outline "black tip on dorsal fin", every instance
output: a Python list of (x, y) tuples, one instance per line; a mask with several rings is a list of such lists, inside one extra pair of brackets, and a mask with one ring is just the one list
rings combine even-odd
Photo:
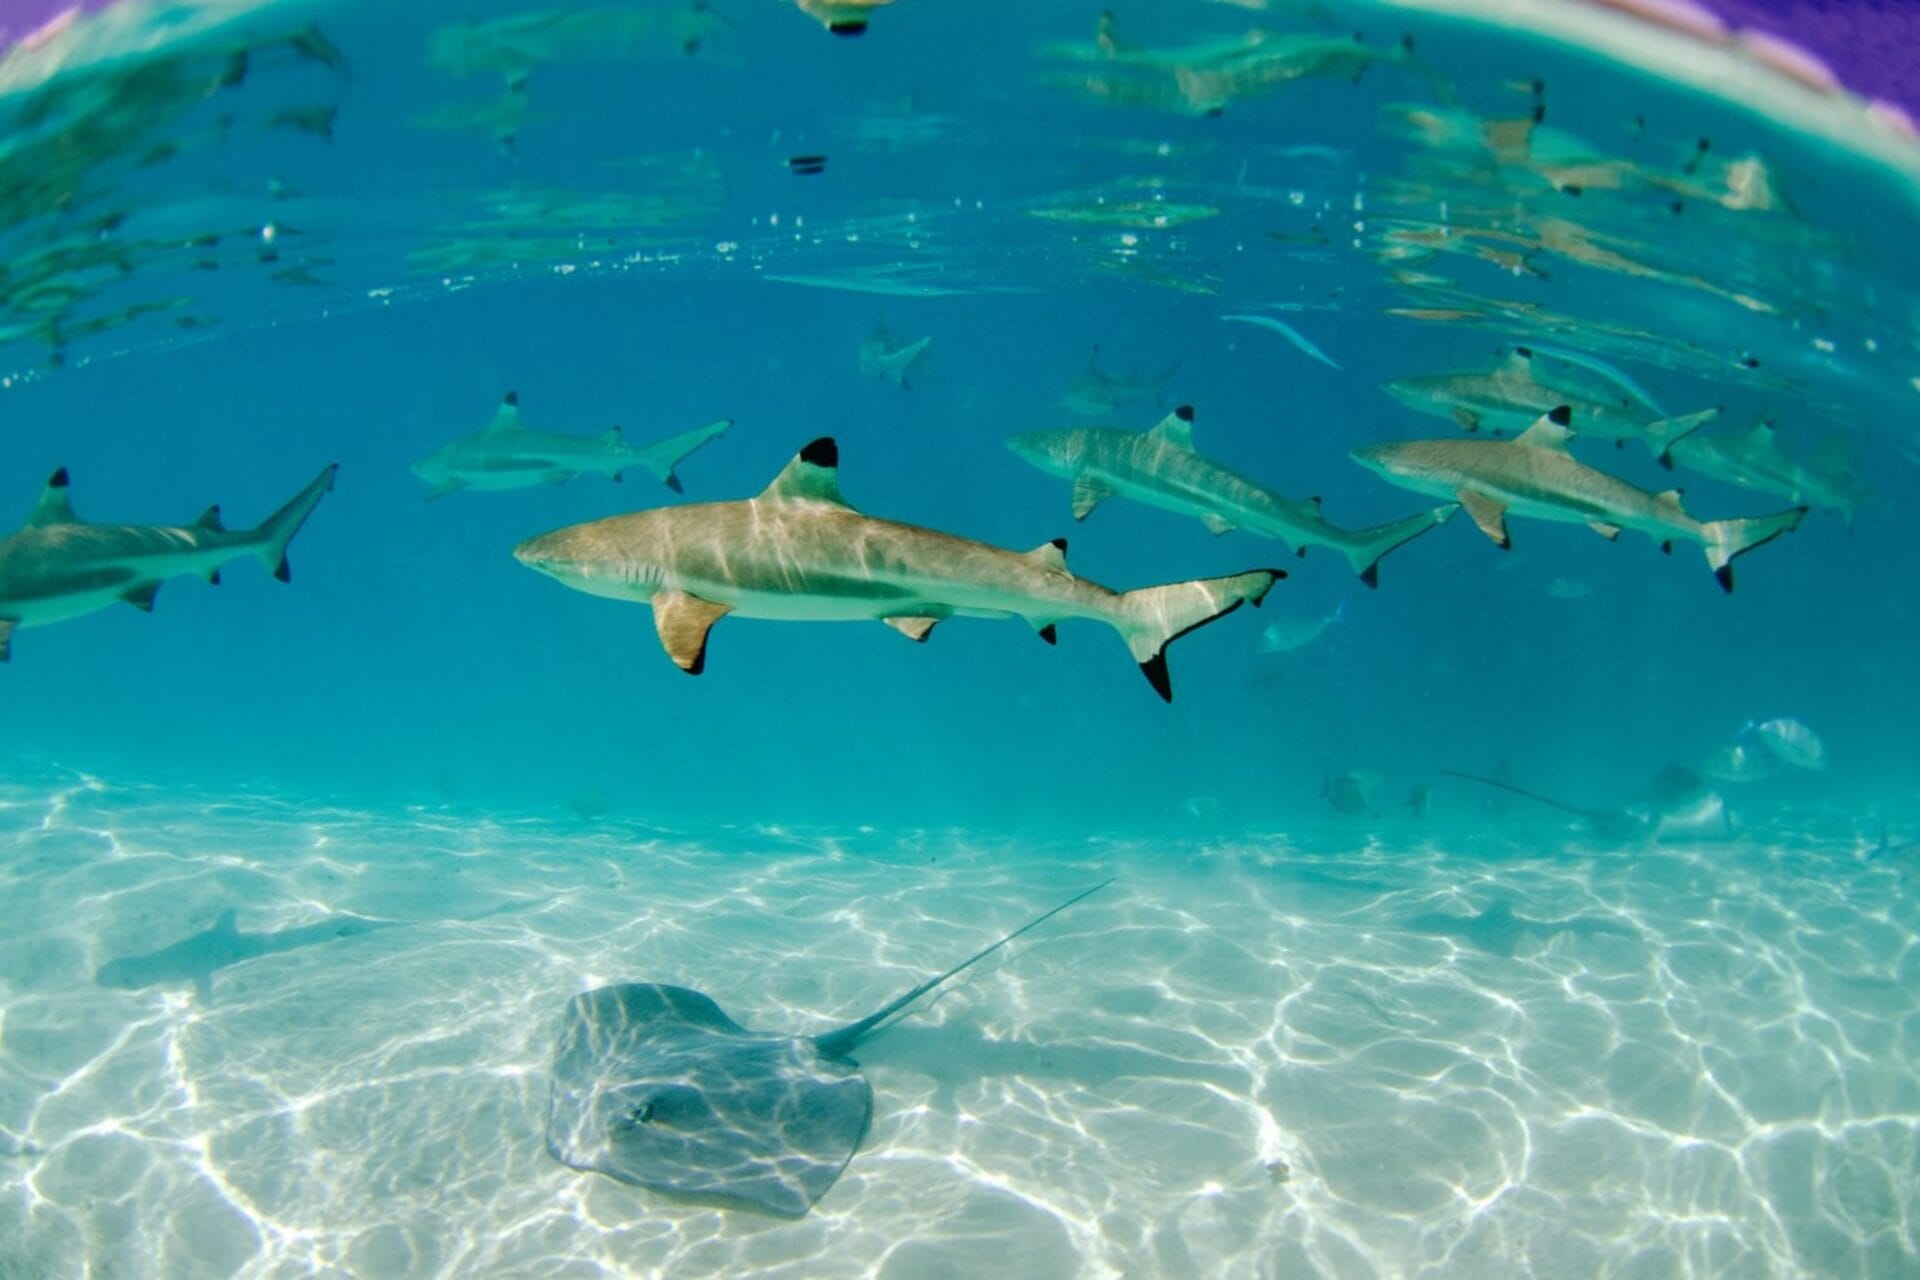
[(504, 394), (502, 403), (507, 406), (517, 407), (519, 402), (518, 399), (517, 391), (510, 390)]
[(1068, 550), (1068, 540), (1063, 537), (1058, 537), (1051, 540), (1051, 545), (1055, 547), (1064, 556)]
[(1551, 410), (1547, 415), (1550, 421), (1559, 426), (1564, 427), (1570, 426), (1571, 418), (1571, 409), (1569, 405), (1560, 405)]
[(1526, 360), (1531, 360), (1534, 354), (1531, 348), (1526, 346), (1515, 346), (1513, 353)]
[(1174, 415), (1184, 422), (1190, 423), (1194, 421), (1195, 412), (1192, 405), (1181, 405), (1174, 410)]
[(55, 471), (47, 482), (47, 487), (57, 489), (64, 489), (69, 487), (70, 480), (68, 469), (64, 465)]
[(1163, 701), (1171, 704), (1172, 698), (1170, 679), (1164, 650), (1148, 660), (1139, 664), (1142, 672)]
[(815, 466), (831, 469), (836, 468), (839, 462), (837, 443), (832, 437), (821, 437), (804, 446), (798, 455), (801, 460)]

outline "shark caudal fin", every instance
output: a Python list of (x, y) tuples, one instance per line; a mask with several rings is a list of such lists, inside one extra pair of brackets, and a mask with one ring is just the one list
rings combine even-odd
[(645, 465), (673, 492), (682, 493), (684, 489), (675, 471), (677, 464), (709, 441), (725, 433), (733, 424), (733, 419), (723, 419), (661, 440), (639, 451), (639, 460)]
[(1378, 587), (1378, 563), (1385, 555), (1431, 529), (1449, 520), (1459, 509), (1459, 503), (1449, 503), (1420, 514), (1387, 524), (1347, 533), (1339, 546), (1353, 570), (1369, 588)]
[(1172, 641), (1250, 602), (1259, 605), (1275, 581), (1287, 576), (1284, 570), (1255, 570), (1226, 577), (1190, 581), (1123, 592), (1119, 601), (1119, 616), (1113, 620), (1150, 683), (1163, 700), (1172, 702), (1171, 688), (1164, 650)]
[(1740, 518), (1707, 522), (1701, 527), (1706, 538), (1705, 551), (1708, 562), (1723, 590), (1729, 593), (1733, 590), (1732, 560), (1752, 549), (1796, 528), (1809, 509), (1804, 506), (1764, 517)]
[(1662, 467), (1671, 470), (1673, 466), (1670, 450), (1674, 443), (1718, 417), (1722, 411), (1719, 407), (1695, 413), (1661, 419), (1648, 424), (1645, 428), (1645, 438), (1649, 448)]
[(259, 525), (251, 534), (257, 541), (256, 553), (277, 579), (283, 582), (291, 581), (291, 572), (286, 553), (287, 546), (325, 494), (333, 489), (339, 464), (329, 464), (297, 495)]

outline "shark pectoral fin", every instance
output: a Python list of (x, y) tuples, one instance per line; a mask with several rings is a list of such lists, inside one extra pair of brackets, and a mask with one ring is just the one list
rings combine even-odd
[(1057, 645), (1056, 623), (1052, 621), (1045, 621), (1038, 619), (1028, 619), (1033, 624), (1037, 635), (1046, 643), (1050, 645)]
[(708, 633), (713, 623), (730, 610), (728, 606), (717, 604), (677, 591), (663, 591), (655, 594), (652, 599), (654, 617), (661, 642), (675, 664), (688, 674), (697, 675), (703, 671)]
[(69, 474), (67, 468), (61, 466), (50, 477), (35, 507), (26, 521), (28, 528), (53, 524), (67, 524), (78, 523), (71, 508), (69, 493)]
[(1066, 555), (1068, 544), (1066, 538), (1055, 538), (1026, 553), (1026, 558), (1048, 568), (1062, 572), (1067, 572)]
[(1481, 424), (1480, 416), (1462, 407), (1457, 407), (1452, 410), (1451, 415), (1454, 421), (1463, 429), (1470, 432), (1477, 431)]
[(1610, 541), (1617, 540), (1621, 532), (1620, 526), (1600, 521), (1590, 521), (1587, 526), (1596, 533)]
[(1567, 443), (1575, 433), (1570, 429), (1571, 411), (1569, 406), (1561, 405), (1538, 418), (1513, 441), (1517, 444), (1567, 453)]
[(1224, 535), (1235, 527), (1222, 517), (1209, 513), (1201, 517), (1202, 522), (1211, 534), (1217, 536)]
[(1470, 489), (1460, 489), (1455, 495), (1476, 524), (1486, 536), (1502, 549), (1509, 549), (1511, 544), (1505, 525), (1505, 506), (1492, 498)]
[(10, 661), (10, 650), (11, 636), (17, 625), (16, 620), (8, 619), (0, 619), (0, 662)]
[(884, 623), (901, 634), (918, 643), (925, 643), (933, 628), (941, 619), (935, 617), (917, 616), (902, 616), (883, 619)]
[(1084, 520), (1099, 503), (1112, 495), (1114, 491), (1101, 481), (1085, 472), (1075, 478), (1072, 499), (1073, 516), (1077, 520)]
[(123, 593), (119, 598), (144, 612), (151, 612), (160, 586), (158, 581), (142, 584)]
[(208, 507), (200, 516), (195, 523), (195, 527), (206, 530), (215, 531), (224, 531), (225, 527), (222, 521), (220, 506), (216, 503)]

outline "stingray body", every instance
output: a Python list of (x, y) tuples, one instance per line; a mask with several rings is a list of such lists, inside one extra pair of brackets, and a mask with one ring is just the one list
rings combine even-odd
[(578, 995), (568, 1004), (554, 1062), (546, 1135), (549, 1154), (570, 1167), (698, 1202), (757, 1209), (784, 1217), (801, 1217), (833, 1185), (864, 1137), (872, 1114), (872, 1090), (850, 1054), (856, 1046), (949, 978), (1100, 889), (1110, 880), (1071, 898), (953, 968), (917, 986), (867, 1017), (820, 1035), (798, 1036), (747, 1030), (702, 992), (666, 984), (632, 983), (602, 987)]

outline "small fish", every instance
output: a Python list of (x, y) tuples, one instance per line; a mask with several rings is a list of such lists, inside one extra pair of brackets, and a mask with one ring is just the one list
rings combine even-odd
[(1348, 815), (1358, 815), (1372, 808), (1372, 794), (1382, 780), (1380, 775), (1364, 770), (1355, 770), (1327, 780), (1323, 784), (1320, 796), (1339, 812)]
[(1340, 371), (1342, 367), (1315, 344), (1291, 326), (1280, 320), (1267, 316), (1239, 314), (1221, 315), (1220, 320), (1245, 323), (1267, 329), (1280, 335), (1301, 352), (1330, 367)]
[(1806, 725), (1796, 720), (1782, 718), (1770, 720), (1751, 726), (1758, 739), (1780, 760), (1793, 767), (1813, 771), (1824, 771), (1827, 767), (1826, 749), (1821, 739)]
[(1334, 612), (1326, 615), (1283, 618), (1268, 625), (1262, 633), (1259, 645), (1259, 652), (1270, 654), (1293, 652), (1311, 646), (1332, 626), (1344, 619), (1346, 604), (1344, 598)]

